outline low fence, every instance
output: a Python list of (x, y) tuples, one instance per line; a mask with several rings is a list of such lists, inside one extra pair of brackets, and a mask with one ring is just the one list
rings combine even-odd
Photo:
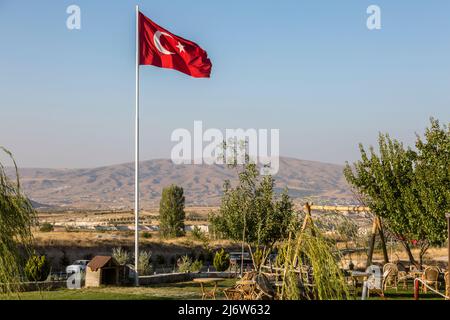
[(423, 280), (419, 278), (415, 278), (414, 281), (414, 300), (419, 300), (419, 298), (420, 284), (421, 284), (426, 287), (430, 290), (436, 294), (440, 296), (446, 300), (450, 300), (450, 297), (446, 295), (443, 294), (430, 286)]
[[(158, 274), (147, 276), (140, 276), (139, 279), (140, 285), (150, 285), (170, 283), (185, 282), (191, 281), (196, 278), (232, 278), (236, 277), (236, 272), (201, 272), (199, 273), (174, 273)], [(42, 291), (48, 291), (55, 290), (63, 288), (67, 288), (67, 280), (60, 280), (58, 281), (30, 282), (21, 282), (19, 285), (21, 292)], [(6, 286), (4, 284), (0, 284), (0, 291), (2, 291), (2, 286)]]
[(140, 276), (139, 281), (140, 285), (150, 285), (157, 284), (172, 283), (192, 281), (195, 278), (234, 278), (237, 274), (233, 272), (201, 272), (199, 273), (179, 273), (161, 274), (146, 276)]

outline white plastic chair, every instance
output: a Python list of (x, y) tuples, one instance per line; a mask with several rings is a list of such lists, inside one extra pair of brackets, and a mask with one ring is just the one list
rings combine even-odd
[(379, 266), (375, 265), (371, 265), (366, 269), (366, 273), (371, 274), (367, 277), (369, 278), (364, 282), (364, 288), (365, 286), (366, 290), (363, 290), (363, 300), (365, 297), (365, 291), (367, 292), (367, 297), (371, 296), (370, 295), (370, 292), (374, 292), (379, 294), (383, 297), (384, 297), (383, 286), (383, 277), (382, 270)]

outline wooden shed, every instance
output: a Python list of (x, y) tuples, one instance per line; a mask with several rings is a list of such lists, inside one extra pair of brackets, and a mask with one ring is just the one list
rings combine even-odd
[(86, 274), (85, 283), (86, 287), (98, 287), (104, 285), (119, 285), (120, 266), (114, 258), (110, 256), (95, 256), (88, 264), (86, 270)]

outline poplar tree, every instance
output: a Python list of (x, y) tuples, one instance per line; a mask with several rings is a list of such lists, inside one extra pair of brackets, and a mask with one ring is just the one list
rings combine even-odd
[(185, 214), (184, 207), (185, 209), (185, 200), (183, 188), (175, 185), (172, 185), (168, 187), (163, 189), (160, 204), (159, 215), (160, 213), (160, 232), (163, 237), (179, 237), (185, 234), (184, 226)]

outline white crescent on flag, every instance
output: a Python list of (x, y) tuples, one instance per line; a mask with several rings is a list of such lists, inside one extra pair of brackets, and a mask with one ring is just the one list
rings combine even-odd
[(161, 35), (167, 36), (172, 38), (173, 37), (169, 34), (165, 32), (156, 31), (153, 38), (154, 44), (158, 51), (159, 51), (163, 54), (168, 55), (174, 54), (174, 53), (164, 48), (161, 44), (160, 39)]

